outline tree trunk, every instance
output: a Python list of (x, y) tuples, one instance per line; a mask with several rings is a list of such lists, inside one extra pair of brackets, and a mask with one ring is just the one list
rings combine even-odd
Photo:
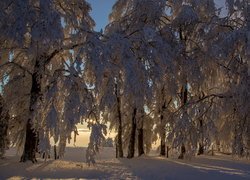
[(118, 129), (118, 140), (117, 144), (118, 148), (117, 146), (118, 150), (118, 157), (123, 158), (123, 153), (122, 138), (122, 126), (120, 121)]
[[(166, 100), (164, 100), (164, 102), (162, 106), (161, 105), (160, 118), (160, 124), (161, 122), (160, 126), (161, 130), (160, 128), (160, 156), (165, 156), (166, 154), (166, 152), (165, 148), (166, 148), (165, 142), (166, 134), (165, 127), (166, 123), (164, 121), (164, 111), (165, 111), (167, 107), (166, 106)], [(162, 95), (163, 98), (164, 96), (164, 86), (161, 91)]]
[(184, 89), (182, 89), (182, 102), (184, 106), (187, 102), (188, 95), (187, 97), (188, 93), (187, 85), (186, 83)]
[(55, 160), (58, 159), (57, 152), (56, 145), (54, 145), (54, 158)]
[(199, 145), (198, 154), (196, 155), (200, 155), (204, 154), (204, 147), (200, 142)]
[(167, 147), (167, 152), (166, 156), (168, 159), (169, 155), (169, 151), (170, 149), (168, 145)]
[(8, 126), (10, 117), (9, 114), (8, 110), (5, 108), (5, 104), (4, 100), (0, 94), (0, 159), (4, 156), (6, 148), (7, 150), (9, 146), (8, 131)]
[(199, 155), (204, 154), (204, 137), (203, 126), (203, 122), (201, 118), (200, 120), (200, 125), (201, 139), (201, 143), (199, 143), (199, 145), (198, 154), (196, 155)]
[[(184, 106), (187, 102), (188, 96), (188, 91), (187, 84), (186, 82), (185, 87), (182, 87), (181, 97), (182, 103)], [(184, 143), (183, 143), (181, 147), (181, 152), (178, 158), (179, 159), (184, 159), (185, 153), (186, 153), (186, 149)]]
[[(166, 154), (165, 145), (165, 141), (166, 135), (165, 128), (163, 122), (163, 113), (161, 116), (161, 127), (162, 125), (161, 130), (161, 135), (160, 139), (161, 137), (160, 148), (160, 154), (161, 156), (165, 156)], [(165, 108), (165, 102), (164, 105), (162, 108)]]
[(243, 132), (243, 128), (242, 128), (244, 124), (243, 125), (240, 119), (239, 121), (235, 127), (234, 138), (234, 142), (232, 144), (232, 150), (233, 150), (232, 152), (234, 155), (243, 156), (244, 150), (243, 135), (242, 136)]
[(144, 154), (144, 149), (143, 134), (143, 127), (142, 127), (138, 129), (138, 156), (140, 156)]
[(116, 158), (118, 158), (118, 146), (116, 141), (115, 145), (116, 149)]
[(181, 149), (181, 153), (178, 158), (179, 159), (184, 159), (184, 154), (185, 156), (186, 150), (184, 144), (182, 144)]
[(129, 144), (128, 149), (128, 154), (127, 158), (133, 158), (134, 156), (135, 146), (135, 142), (136, 126), (136, 116), (137, 110), (135, 107), (133, 113), (132, 118), (131, 131)]
[(45, 57), (41, 56), (40, 57), (36, 59), (36, 61), (33, 74), (32, 75), (32, 85), (30, 94), (31, 94), (30, 100), (29, 111), (29, 118), (27, 122), (26, 129), (26, 134), (24, 150), (20, 161), (23, 162), (30, 160), (34, 163), (35, 162), (37, 162), (35, 154), (37, 154), (36, 153), (38, 138), (37, 134), (32, 126), (32, 122), (31, 118), (34, 112), (34, 107), (37, 102), (41, 96), (41, 87), (42, 75), (44, 71), (44, 67), (45, 68), (43, 64), (41, 64)]
[(161, 156), (165, 156), (166, 154), (166, 149), (165, 151), (166, 148), (165, 143), (165, 139), (166, 133), (164, 132), (162, 132), (162, 134), (160, 146), (160, 154)]
[(29, 119), (26, 126), (26, 132), (25, 145), (23, 153), (21, 157), (20, 163), (21, 162), (27, 162), (25, 161), (30, 160), (34, 163), (35, 162), (37, 162), (35, 154), (36, 154), (37, 142), (37, 135), (32, 127), (31, 120), (32, 119)]
[(115, 91), (117, 103), (117, 107), (118, 119), (118, 130), (117, 139), (118, 137), (117, 141), (118, 157), (123, 158), (123, 153), (122, 138), (122, 122), (121, 107), (121, 102), (118, 92), (119, 94), (117, 84), (116, 82), (115, 87)]

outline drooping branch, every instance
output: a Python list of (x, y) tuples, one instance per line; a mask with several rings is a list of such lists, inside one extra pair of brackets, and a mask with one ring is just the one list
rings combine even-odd
[(8, 62), (4, 64), (0, 65), (0, 69), (5, 67), (8, 66), (13, 66), (18, 68), (26, 72), (31, 75), (32, 75), (32, 71), (31, 73), (28, 69), (17, 63), (12, 61), (13, 62)]
[(231, 95), (215, 94), (209, 94), (211, 95), (207, 95), (195, 101), (190, 101), (185, 104), (184, 104), (178, 108), (174, 113), (173, 111), (173, 115), (178, 113), (180, 111), (186, 108), (191, 105), (194, 105), (200, 103), (205, 100), (209, 98), (217, 98), (221, 99), (226, 98), (230, 98), (234, 97)]

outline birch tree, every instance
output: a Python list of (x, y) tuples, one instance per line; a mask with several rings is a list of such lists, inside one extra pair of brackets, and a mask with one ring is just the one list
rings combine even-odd
[[(37, 144), (39, 124), (43, 122), (38, 119), (34, 119), (37, 113), (38, 104), (41, 104), (43, 94), (48, 86), (48, 74), (53, 74), (57, 68), (63, 67), (65, 62), (61, 58), (63, 55), (66, 60), (66, 56), (69, 55), (69, 50), (79, 46), (79, 44), (83, 42), (94, 24), (88, 14), (90, 7), (86, 2), (77, 0), (72, 3), (68, 1), (52, 1), (48, 0), (44, 1), (16, 1), (18, 2), (6, 1), (2, 2), (2, 13), (4, 21), (1, 21), (1, 41), (3, 45), (1, 48), (1, 52), (7, 54), (5, 61), (6, 63), (1, 66), (9, 68), (3, 72), (3, 67), (2, 70), (3, 74), (7, 72), (8, 77), (11, 78), (6, 86), (6, 92), (8, 84), (11, 85), (12, 79), (17, 77), (14, 75), (18, 75), (20, 81), (19, 82), (25, 79), (25, 83), (27, 86), (25, 94), (30, 94), (26, 99), (26, 108), (27, 110), (22, 122), (26, 135), (19, 138), (26, 138), (21, 145), (24, 145), (24, 149), (21, 161), (31, 160), (31, 161), (35, 162), (35, 151)], [(22, 71), (24, 75), (20, 77), (20, 73), (16, 74), (12, 74), (12, 69)], [(18, 117), (21, 115), (14, 111), (10, 111), (10, 113)], [(25, 75), (29, 76), (27, 79)], [(14, 102), (15, 101), (11, 101), (10, 104)]]

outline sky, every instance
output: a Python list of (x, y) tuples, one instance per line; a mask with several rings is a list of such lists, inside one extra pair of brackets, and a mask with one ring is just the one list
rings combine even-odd
[(104, 30), (105, 27), (108, 23), (108, 17), (112, 10), (112, 7), (116, 0), (87, 0), (87, 2), (89, 2), (91, 4), (92, 10), (90, 14), (93, 19), (95, 20), (96, 24), (95, 30), (98, 31), (100, 31), (102, 29)]
[[(112, 7), (117, 0), (87, 0), (87, 2), (89, 2), (92, 8), (92, 10), (90, 14), (91, 16), (94, 20), (96, 24), (95, 29), (95, 31), (99, 31), (102, 29), (104, 30), (105, 27), (108, 23), (108, 17), (112, 10)], [(223, 7), (224, 3), (225, 5), (225, 0), (215, 0), (217, 7)], [(225, 14), (224, 10), (222, 8), (222, 13)]]

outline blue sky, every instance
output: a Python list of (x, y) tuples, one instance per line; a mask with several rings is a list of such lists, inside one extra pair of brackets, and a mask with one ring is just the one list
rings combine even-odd
[(92, 12), (90, 14), (94, 20), (95, 20), (96, 24), (95, 30), (98, 31), (105, 28), (105, 27), (108, 23), (108, 17), (112, 10), (112, 7), (116, 0), (86, 0), (91, 4), (92, 10)]
[[(87, 2), (89, 2), (91, 4), (92, 10), (90, 14), (95, 21), (96, 23), (95, 31), (99, 31), (102, 29), (104, 30), (105, 27), (108, 23), (108, 17), (112, 10), (112, 7), (116, 1), (117, 0), (87, 0)], [(217, 7), (221, 7), (224, 5), (225, 1), (226, 0), (215, 0)], [(224, 14), (225, 14), (225, 10), (221, 12)]]

